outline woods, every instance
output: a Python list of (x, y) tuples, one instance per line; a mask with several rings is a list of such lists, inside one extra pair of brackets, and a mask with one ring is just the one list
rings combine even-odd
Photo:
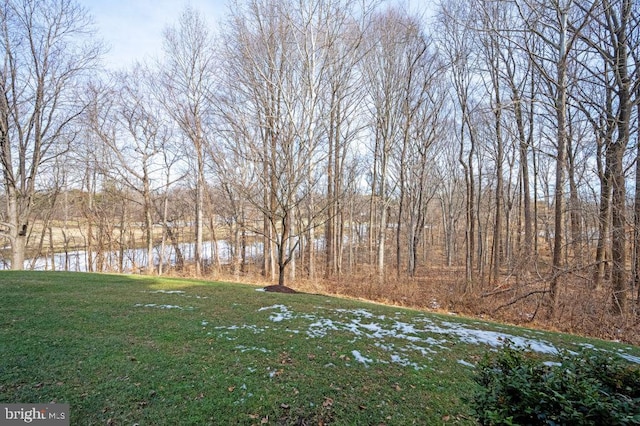
[(640, 5), (630, 0), (450, 0), (425, 10), (367, 0), (236, 0), (223, 21), (213, 22), (190, 7), (160, 34), (165, 47), (159, 57), (114, 72), (97, 70), (103, 46), (93, 33), (88, 11), (68, 0), (2, 0), (0, 6), (3, 63), (0, 69), (0, 150), (4, 182), (0, 194), (0, 260), (5, 268), (75, 269), (89, 270), (257, 279), (281, 285), (303, 285), (399, 303), (429, 306), (434, 300), (445, 309), (500, 316), (510, 308), (509, 320), (529, 321), (542, 317), (581, 332), (598, 322), (611, 321), (623, 333), (636, 326), (640, 291)]

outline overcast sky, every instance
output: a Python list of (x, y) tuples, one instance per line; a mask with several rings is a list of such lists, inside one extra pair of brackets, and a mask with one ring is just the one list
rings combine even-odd
[(166, 26), (175, 24), (180, 14), (187, 4), (204, 13), (206, 21), (212, 24), (226, 15), (228, 0), (80, 0), (76, 0), (88, 10), (95, 20), (99, 35), (111, 49), (104, 57), (107, 67), (116, 69), (130, 66), (134, 61), (156, 56), (160, 53), (162, 45), (162, 31)]

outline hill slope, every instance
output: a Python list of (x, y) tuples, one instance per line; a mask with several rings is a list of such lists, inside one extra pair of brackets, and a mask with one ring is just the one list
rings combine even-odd
[(474, 424), (466, 399), (472, 397), (474, 366), (481, 356), (507, 339), (550, 357), (560, 348), (575, 348), (584, 345), (615, 352), (633, 362), (640, 362), (640, 348), (459, 318), (314, 295), (266, 293), (244, 285), (146, 277), (70, 273), (0, 272), (0, 403), (65, 401), (71, 405), (72, 424), (368, 424)]

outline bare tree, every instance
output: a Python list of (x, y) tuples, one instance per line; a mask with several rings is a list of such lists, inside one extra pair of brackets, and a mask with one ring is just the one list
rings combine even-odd
[(96, 95), (94, 104), (89, 115), (91, 128), (109, 151), (112, 162), (108, 167), (104, 167), (104, 172), (113, 178), (119, 180), (133, 193), (139, 195), (134, 201), (142, 207), (144, 240), (146, 249), (146, 264), (143, 269), (150, 275), (154, 271), (153, 255), (154, 244), (153, 231), (155, 204), (153, 193), (160, 185), (153, 180), (163, 166), (159, 154), (165, 149), (171, 130), (164, 122), (164, 113), (151, 95), (154, 81), (149, 71), (138, 65), (129, 72), (117, 73), (111, 87)]
[(365, 52), (361, 47), (363, 35), (362, 27), (368, 22), (370, 10), (365, 10), (357, 20), (354, 11), (354, 3), (348, 1), (334, 11), (334, 17), (329, 19), (332, 41), (322, 47), (326, 50), (326, 73), (327, 85), (322, 97), (326, 119), (322, 121), (327, 140), (327, 153), (326, 168), (327, 184), (326, 195), (328, 204), (325, 231), (326, 254), (325, 277), (329, 277), (342, 272), (342, 257), (346, 216), (344, 199), (349, 187), (354, 183), (347, 178), (347, 166), (352, 147), (361, 133), (362, 127), (360, 123), (362, 112), (360, 105), (363, 99), (362, 76), (357, 67)]
[(400, 131), (398, 149), (395, 153), (393, 162), (398, 180), (398, 207), (396, 229), (396, 272), (399, 277), (402, 267), (402, 253), (405, 246), (402, 241), (403, 225), (406, 221), (408, 201), (421, 200), (411, 206), (412, 228), (408, 230), (408, 269), (411, 275), (415, 273), (417, 254), (417, 239), (421, 236), (420, 228), (415, 227), (422, 221), (428, 198), (425, 186), (427, 177), (426, 169), (431, 146), (439, 133), (442, 106), (444, 101), (444, 92), (442, 88), (440, 75), (443, 67), (435, 53), (432, 42), (424, 32), (418, 20), (412, 21), (408, 17), (402, 32), (397, 35), (403, 39), (403, 49), (397, 49), (402, 58), (403, 86), (401, 90)]
[(22, 269), (24, 265), (25, 251), (34, 195), (36, 191), (41, 167), (66, 152), (73, 142), (76, 133), (73, 124), (84, 108), (81, 85), (89, 70), (95, 65), (101, 50), (100, 45), (87, 40), (91, 33), (92, 23), (85, 10), (71, 0), (3, 0), (0, 4), (0, 40), (3, 56), (0, 72), (0, 158), (7, 201), (7, 221), (2, 224), (11, 246), (12, 258), (11, 269)]
[[(418, 247), (423, 235), (429, 202), (433, 199), (436, 194), (438, 186), (432, 166), (435, 161), (432, 145), (447, 132), (443, 128), (448, 124), (443, 117), (446, 111), (444, 104), (446, 95), (444, 82), (439, 78), (430, 78), (423, 76), (428, 95), (424, 102), (419, 106), (419, 112), (408, 136), (411, 142), (409, 146), (407, 158), (405, 162), (407, 178), (404, 188), (408, 210), (407, 271), (410, 276), (415, 276), (418, 263)], [(437, 61), (428, 61), (434, 66), (433, 71), (438, 71)]]
[(465, 273), (467, 289), (472, 291), (475, 277), (476, 263), (481, 264), (482, 236), (478, 229), (478, 219), (476, 197), (478, 196), (476, 170), (474, 163), (478, 144), (477, 137), (477, 131), (473, 117), (478, 108), (479, 102), (477, 98), (478, 85), (473, 74), (476, 68), (477, 58), (474, 54), (474, 34), (472, 24), (473, 18), (472, 9), (466, 0), (460, 0), (440, 4), (441, 8), (438, 15), (439, 42), (446, 61), (454, 93), (454, 97), (457, 107), (454, 111), (459, 117), (457, 121), (458, 128), (457, 137), (459, 148), (458, 161), (464, 171), (464, 178), (466, 191), (465, 202), (466, 213), (465, 240)]
[(613, 311), (619, 314), (627, 311), (627, 300), (629, 296), (629, 287), (626, 268), (627, 259), (626, 240), (626, 194), (624, 156), (631, 139), (631, 125), (633, 110), (633, 99), (635, 88), (639, 84), (638, 70), (632, 72), (634, 64), (632, 53), (640, 47), (637, 36), (632, 36), (639, 31), (637, 11), (632, 6), (632, 0), (618, 0), (614, 1), (602, 0), (590, 8), (583, 7), (582, 11), (589, 16), (591, 25), (583, 32), (576, 31), (580, 39), (595, 56), (599, 58), (600, 66), (595, 67), (589, 62), (589, 72), (596, 85), (602, 88), (606, 102), (599, 105), (590, 105), (601, 119), (595, 122), (597, 127), (601, 127), (600, 134), (604, 136), (606, 167), (605, 173), (611, 188), (611, 209), (612, 293)]
[[(419, 24), (410, 17), (397, 9), (388, 9), (373, 16), (373, 22), (365, 34), (365, 43), (367, 54), (363, 61), (362, 71), (366, 77), (365, 84), (367, 92), (371, 131), (374, 144), (372, 148), (373, 162), (371, 181), (371, 218), (375, 210), (378, 219), (376, 268), (379, 280), (383, 281), (385, 277), (385, 258), (389, 210), (394, 200), (393, 194), (404, 176), (394, 177), (391, 169), (395, 152), (400, 152), (399, 157), (406, 155), (407, 145), (402, 143), (403, 121), (406, 126), (410, 126), (415, 108), (413, 94), (416, 90), (416, 82), (411, 79), (427, 49), (426, 43), (420, 39)], [(408, 142), (409, 127), (405, 127), (405, 142)], [(398, 169), (399, 175), (403, 173), (402, 157)], [(418, 87), (423, 86), (422, 82), (416, 77)], [(418, 93), (424, 96), (424, 90), (418, 89)], [(412, 99), (406, 103), (407, 95)]]
[(559, 0), (548, 3), (535, 0), (517, 0), (516, 4), (525, 27), (534, 37), (526, 39), (528, 52), (531, 60), (543, 80), (544, 92), (549, 100), (548, 106), (553, 112), (555, 121), (553, 124), (556, 130), (556, 158), (554, 194), (554, 239), (551, 282), (550, 287), (551, 302), (549, 314), (553, 315), (558, 299), (560, 278), (563, 264), (564, 205), (565, 191), (565, 172), (567, 152), (567, 131), (568, 77), (571, 53), (582, 28), (586, 25), (589, 19), (588, 14), (581, 13), (574, 0)]
[(192, 145), (195, 168), (195, 270), (197, 276), (202, 273), (205, 193), (205, 163), (207, 136), (211, 134), (212, 105), (210, 101), (213, 97), (214, 86), (216, 79), (216, 58), (212, 36), (201, 14), (191, 7), (187, 7), (180, 16), (176, 26), (167, 28), (164, 33), (164, 59), (160, 66), (163, 84), (157, 86), (156, 94), (164, 106), (167, 113), (175, 122)]
[[(258, 184), (242, 188), (242, 194), (264, 217), (263, 228), (254, 230), (265, 237), (265, 272), (277, 266), (278, 284), (285, 285), (285, 270), (294, 260), (302, 239), (305, 235), (312, 247), (315, 239), (313, 230), (322, 223), (318, 220), (326, 213), (326, 199), (317, 204), (318, 186), (322, 177), (321, 166), (325, 164), (327, 155), (321, 148), (325, 135), (321, 120), (327, 113), (322, 99), (327, 90), (327, 74), (330, 50), (322, 48), (337, 42), (338, 33), (333, 26), (340, 2), (327, 1), (318, 3), (283, 1), (277, 3), (254, 0), (242, 7), (238, 7), (229, 27), (226, 57), (231, 66), (224, 99), (225, 117), (231, 134), (227, 139), (230, 143), (228, 147), (252, 174)], [(314, 260), (310, 251), (310, 264)]]

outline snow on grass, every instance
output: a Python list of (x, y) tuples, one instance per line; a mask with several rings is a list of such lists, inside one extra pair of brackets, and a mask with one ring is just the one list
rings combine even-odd
[(392, 354), (391, 357), (391, 362), (401, 365), (402, 366), (415, 368), (413, 369), (417, 370), (422, 370), (426, 368), (426, 367), (410, 361), (408, 358), (405, 358), (397, 354)]
[(364, 356), (357, 350), (352, 350), (352, 352), (351, 352), (353, 356), (356, 361), (364, 364), (367, 365), (374, 362), (373, 360)]
[(143, 304), (139, 303), (134, 305), (134, 307), (145, 307), (150, 308), (165, 309), (192, 310), (195, 308), (191, 307), (182, 307), (177, 305), (163, 304), (153, 304), (155, 303)]
[(270, 321), (276, 322), (280, 322), (286, 320), (293, 319), (293, 314), (289, 311), (287, 306), (281, 305), (273, 305), (271, 306), (265, 307), (258, 309), (259, 312), (267, 310), (280, 310), (280, 312), (272, 314), (269, 318)]
[(424, 318), (425, 326), (424, 331), (437, 334), (450, 335), (456, 336), (460, 342), (471, 344), (485, 344), (494, 347), (502, 347), (505, 341), (509, 340), (517, 347), (530, 349), (535, 352), (554, 355), (558, 354), (557, 348), (552, 344), (540, 339), (531, 339), (513, 335), (505, 332), (499, 332), (475, 329), (467, 327), (460, 323), (444, 322), (439, 326), (432, 322), (430, 319)]
[[(315, 314), (296, 313), (288, 306), (277, 304), (260, 308), (258, 312), (269, 313), (268, 320), (277, 324), (270, 330), (277, 331), (279, 323), (286, 328), (286, 332), (305, 333), (308, 339), (322, 339), (334, 333), (352, 335), (351, 343), (361, 342), (376, 347), (384, 354), (374, 358), (353, 348), (352, 355), (357, 362), (367, 365), (374, 363), (386, 364), (393, 363), (419, 370), (427, 368), (433, 356), (443, 351), (448, 351), (451, 346), (460, 343), (471, 345), (485, 345), (495, 348), (503, 346), (506, 341), (510, 341), (514, 346), (548, 355), (556, 355), (560, 352), (553, 344), (541, 338), (525, 337), (509, 333), (507, 327), (498, 331), (482, 330), (482, 323), (463, 324), (425, 316), (418, 316), (409, 321), (404, 320), (406, 315), (398, 312), (395, 316), (376, 315), (365, 309), (333, 309), (319, 306)], [(246, 324), (214, 328), (230, 340), (230, 334), (237, 330), (248, 330), (257, 335), (270, 327), (263, 328)], [(620, 356), (632, 362), (640, 363), (640, 358), (619, 352)], [(292, 330), (283, 323), (296, 321), (297, 330)], [(476, 367), (465, 360), (458, 360), (459, 364), (470, 367)], [(206, 327), (206, 320), (201, 324)]]
[(334, 323), (331, 319), (325, 318), (321, 318), (316, 321), (310, 324), (306, 333), (311, 338), (321, 338), (326, 336), (329, 331), (338, 331), (339, 329)]
[[(484, 344), (494, 347), (502, 346), (508, 339), (515, 345), (546, 354), (557, 354), (557, 349), (552, 344), (539, 339), (529, 339), (504, 332), (499, 332), (476, 329), (462, 324), (444, 321), (439, 325), (429, 318), (419, 317), (413, 322), (400, 321), (401, 314), (396, 314), (395, 318), (388, 318), (383, 315), (376, 315), (364, 309), (322, 309), (326, 315), (295, 314), (289, 307), (282, 305), (273, 305), (258, 309), (258, 312), (276, 310), (280, 312), (270, 314), (269, 320), (279, 322), (297, 319), (306, 319), (311, 320), (307, 327), (306, 333), (309, 338), (323, 338), (333, 332), (345, 332), (353, 334), (355, 340), (373, 340), (375, 345), (390, 353), (390, 361), (405, 366), (421, 369), (426, 367), (410, 361), (402, 352), (412, 352), (425, 359), (439, 351), (447, 350), (446, 344), (461, 342), (476, 345)], [(366, 359), (365, 364), (375, 362), (358, 352), (363, 358), (353, 355), (358, 360)], [(433, 334), (443, 336), (437, 339)], [(376, 362), (388, 362), (383, 359)], [(327, 318), (336, 316), (340, 319)]]
[(241, 325), (221, 326), (218, 326), (214, 327), (215, 330), (226, 331), (226, 332), (240, 330), (248, 330), (252, 332), (254, 334), (260, 334), (266, 331), (266, 329), (264, 328), (258, 327), (255, 325), (250, 325), (245, 324)]
[(248, 347), (243, 345), (239, 345), (234, 348), (238, 349), (241, 353), (243, 353), (251, 351), (255, 351), (265, 353), (270, 353), (271, 351), (265, 348), (252, 347)]
[(464, 360), (461, 359), (457, 361), (457, 363), (468, 367), (475, 368), (475, 365)]
[(623, 352), (619, 352), (618, 355), (624, 359), (631, 362), (638, 364), (640, 364), (640, 357), (634, 356)]
[(370, 312), (364, 309), (335, 309), (332, 311), (342, 314), (346, 314), (352, 316), (369, 319), (378, 318), (376, 319), (384, 320), (385, 316), (384, 315), (376, 316)]

